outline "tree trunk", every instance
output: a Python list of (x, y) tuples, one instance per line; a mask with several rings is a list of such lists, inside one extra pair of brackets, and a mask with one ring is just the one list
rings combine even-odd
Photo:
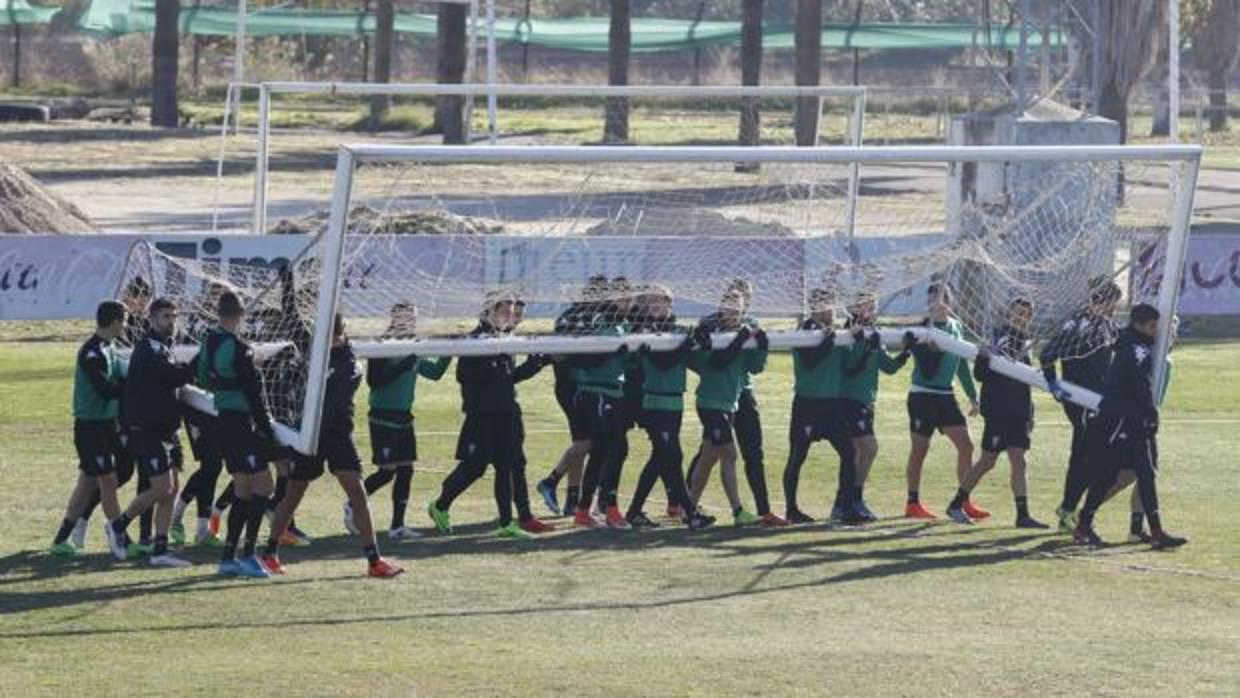
[[(376, 30), (374, 46), (374, 56), (373, 79), (375, 83), (388, 83), (391, 79), (394, 36), (394, 22), (395, 16), (393, 0), (378, 0), (376, 11)], [(386, 95), (373, 95), (370, 101), (370, 121), (373, 128), (378, 126), (386, 115), (390, 105), (390, 97)]]
[[(819, 86), (821, 67), (822, 0), (797, 0), (795, 36), (795, 81), (798, 86)], [(816, 142), (819, 128), (820, 98), (798, 98), (795, 113), (795, 130), (796, 144), (800, 146), (813, 146)]]
[(1113, 83), (1103, 84), (1099, 100), (1099, 115), (1116, 121), (1120, 128), (1120, 144), (1127, 143), (1128, 125), (1127, 119), (1128, 113), (1128, 106), (1126, 97), (1121, 94)]
[(1228, 121), (1226, 87), (1226, 69), (1213, 69), (1208, 71), (1207, 80), (1210, 107), (1209, 116), (1209, 130), (1214, 133), (1228, 130)]
[[(762, 42), (762, 32), (764, 0), (743, 0), (741, 36), (741, 82), (743, 86), (760, 86), (763, 47)], [(760, 141), (760, 113), (757, 100), (753, 98), (744, 98), (742, 103), (739, 132), (739, 145), (756, 146)]]
[(152, 126), (176, 128), (179, 124), (177, 81), (179, 38), (178, 32), (179, 0), (155, 0), (155, 25), (152, 48), (152, 104), (150, 122)]
[[(468, 6), (463, 4), (441, 3), (438, 10), (437, 29), (437, 82), (444, 84), (460, 84), (463, 80), (466, 63), (466, 25)], [(460, 96), (442, 96), (436, 98), (435, 125), (442, 132), (444, 144), (461, 144), (465, 142), (464, 99)]]
[[(608, 85), (624, 86), (628, 84), (628, 73), (631, 44), (630, 7), (629, 0), (610, 0), (610, 14), (608, 64)], [(605, 106), (605, 121), (603, 139), (604, 143), (623, 143), (629, 140), (629, 98), (607, 98)]]

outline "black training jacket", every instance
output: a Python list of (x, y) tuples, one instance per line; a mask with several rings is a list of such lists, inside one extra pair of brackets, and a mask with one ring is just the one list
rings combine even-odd
[(1139, 433), (1149, 433), (1156, 430), (1159, 412), (1152, 388), (1153, 358), (1153, 341), (1129, 327), (1122, 331), (1115, 345), (1114, 358), (1106, 377), (1099, 410), (1100, 416), (1109, 421), (1123, 421), (1125, 428)]
[[(531, 356), (518, 367), (511, 355), (502, 354), (490, 356), (462, 357), (457, 362), (456, 377), (461, 389), (462, 399), (462, 412), (469, 414), (510, 414), (521, 412), (516, 400), (516, 384), (535, 376), (547, 362), (541, 357)], [(493, 327), (483, 321), (469, 333), (469, 337), (486, 338), (500, 336)]]
[(354, 426), (354, 398), (363, 376), (362, 371), (350, 344), (331, 348), (324, 398), (321, 427), (322, 431), (337, 434), (348, 435), (352, 433)]
[(1048, 381), (1055, 377), (1054, 364), (1058, 361), (1063, 363), (1062, 377), (1082, 387), (1096, 391), (1100, 390), (1105, 382), (1112, 355), (1112, 346), (1116, 340), (1118, 330), (1113, 320), (1107, 317), (1093, 315), (1081, 310), (1065, 322), (1041, 351), (1039, 360)]
[(131, 357), (125, 387), (125, 417), (128, 424), (149, 432), (169, 435), (177, 429), (181, 413), (177, 392), (178, 388), (190, 382), (193, 376), (193, 364), (179, 365), (175, 363), (171, 349), (171, 340), (160, 338), (151, 331), (135, 344)]
[[(974, 362), (974, 378), (981, 383), (980, 398), (980, 411), (985, 418), (1028, 419), (1034, 414), (1030, 385), (990, 370), (989, 361), (979, 358)], [(991, 346), (991, 353), (1031, 366), (1031, 342), (1027, 335), (1008, 326), (995, 331)]]

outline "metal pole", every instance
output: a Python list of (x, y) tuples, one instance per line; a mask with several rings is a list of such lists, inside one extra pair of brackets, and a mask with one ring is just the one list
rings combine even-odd
[[(467, 41), (467, 51), (465, 71), (465, 82), (469, 84), (475, 84), (477, 41), (479, 27), (479, 19), (478, 0), (469, 0), (469, 25)], [(474, 95), (467, 95), (465, 100), (463, 126), (464, 139), (467, 144), (471, 139), (470, 135), (474, 100)]]
[(1199, 158), (1190, 161), (1172, 163), (1172, 183), (1176, 195), (1170, 234), (1168, 240), (1163, 272), (1159, 287), (1157, 306), (1161, 316), (1155, 346), (1155, 361), (1152, 385), (1157, 396), (1165, 379), (1166, 365), (1165, 359), (1170, 348), (1172, 323), (1178, 301), (1191, 228), (1192, 205), (1200, 164)]
[(1017, 65), (1017, 103), (1021, 112), (1025, 110), (1028, 96), (1027, 87), (1028, 45), (1028, 32), (1029, 0), (1021, 0), (1020, 9), (1021, 16)]
[[(497, 82), (497, 65), (495, 27), (495, 0), (487, 0), (487, 36), (486, 40), (487, 60), (487, 83), (489, 88), (494, 88)], [(497, 95), (492, 91), (487, 95), (488, 111), (488, 134), (490, 144), (494, 145), (497, 141)]]
[(13, 22), (14, 54), (13, 59), (12, 86), (16, 88), (21, 86), (21, 25), (16, 22), (14, 17)]
[(259, 119), (256, 148), (256, 160), (255, 187), (253, 199), (253, 218), (252, 233), (258, 235), (263, 234), (266, 229), (268, 186), (269, 148), (270, 134), (270, 91), (265, 85), (261, 85), (259, 97)]
[(1168, 0), (1169, 12), (1169, 66), (1168, 83), (1169, 105), (1169, 134), (1171, 143), (1177, 143), (1179, 139), (1180, 83), (1180, 13), (1178, 0)]
[(1094, 114), (1098, 113), (1100, 102), (1102, 49), (1101, 6), (1101, 0), (1093, 0), (1092, 9), (1092, 35), (1091, 72), (1091, 84), (1092, 100), (1090, 112)]
[[(234, 44), (234, 59), (233, 82), (242, 84), (245, 80), (246, 23), (248, 11), (247, 0), (238, 0), (238, 7), (235, 27)], [(241, 91), (239, 88), (234, 95), (236, 102), (233, 109), (234, 125), (234, 133), (239, 133)]]
[(319, 275), (318, 291), (319, 295), (314, 322), (306, 385), (305, 407), (300, 426), (300, 442), (294, 447), (306, 454), (313, 454), (317, 448), (330, 348), (330, 337), (343, 276), (342, 260), (348, 210), (353, 182), (354, 160), (347, 149), (341, 148), (338, 155), (327, 231), (324, 237)]

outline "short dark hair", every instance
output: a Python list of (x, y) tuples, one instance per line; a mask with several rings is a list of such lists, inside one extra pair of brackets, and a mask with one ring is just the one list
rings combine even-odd
[(173, 300), (169, 298), (161, 296), (154, 299), (150, 304), (148, 308), (148, 314), (152, 316), (164, 310), (176, 310), (177, 306)]
[(934, 282), (929, 285), (927, 289), (927, 296), (937, 295), (941, 294), (944, 301), (949, 302), (952, 300), (952, 293), (949, 286), (940, 282)]
[(815, 288), (810, 291), (808, 301), (811, 306), (824, 304), (833, 305), (836, 303), (836, 295), (832, 290), (825, 288)]
[(1140, 303), (1132, 307), (1130, 314), (1130, 322), (1133, 324), (1142, 324), (1151, 321), (1155, 321), (1160, 319), (1160, 313), (1153, 305), (1146, 303)]
[(124, 296), (127, 298), (134, 298), (148, 296), (152, 293), (150, 284), (141, 276), (136, 276), (125, 286)]
[(96, 321), (97, 327), (103, 328), (109, 326), (118, 321), (123, 321), (126, 313), (126, 309), (124, 305), (118, 301), (108, 300), (102, 302), (97, 306), (96, 315)]
[(233, 318), (238, 317), (244, 314), (244, 309), (237, 294), (231, 291), (226, 291), (219, 296), (217, 303), (217, 313), (220, 318)]
[(1120, 299), (1122, 295), (1122, 291), (1118, 284), (1108, 278), (1103, 277), (1099, 278), (1091, 279), (1089, 283), (1090, 297), (1089, 295), (1090, 303), (1097, 305), (1116, 301)]
[(333, 336), (336, 337), (343, 336), (345, 332), (345, 321), (343, 315), (338, 312), (334, 314), (333, 331)]
[(1031, 309), (1033, 308), (1033, 304), (1032, 300), (1026, 297), (1021, 296), (1013, 299), (1009, 304), (1009, 309), (1014, 309), (1018, 307), (1023, 307)]
[(746, 279), (738, 277), (729, 282), (727, 289), (729, 291), (739, 291), (744, 297), (747, 300), (751, 299), (753, 294), (753, 285)]

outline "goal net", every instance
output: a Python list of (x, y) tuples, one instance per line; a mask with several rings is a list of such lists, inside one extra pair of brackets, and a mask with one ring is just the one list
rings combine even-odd
[[(1119, 319), (1133, 302), (1153, 302), (1168, 316), (1175, 307), (1200, 148), (1190, 146), (1130, 147), (679, 148), (607, 147), (433, 147), (345, 146), (340, 151), (330, 214), (317, 221), (287, 272), (238, 260), (214, 266), (136, 248), (126, 282), (140, 276), (210, 322), (212, 290), (221, 284), (240, 293), (250, 310), (247, 337), (273, 358), (260, 364), (270, 402), (296, 448), (313, 449), (333, 314), (340, 311), (359, 357), (507, 353), (558, 354), (614, 350), (621, 343), (672, 346), (647, 313), (665, 295), (683, 325), (736, 304), (767, 329), (773, 350), (815, 344), (822, 335), (795, 329), (812, 305), (833, 307), (838, 328), (850, 314), (862, 325), (882, 325), (884, 341), (897, 344), (907, 328), (968, 359), (1006, 323), (1013, 300), (1026, 299), (1034, 306), (1028, 336), (1035, 352), (1104, 285), (1115, 284), (1120, 296), (1094, 312)], [(485, 339), (466, 338), (483, 309), (501, 300), (519, 300), (523, 321), (513, 334)], [(963, 342), (922, 326), (930, 283), (948, 288)], [(991, 365), (1036, 386), (1039, 372), (999, 357)], [(624, 321), (634, 333), (626, 338), (590, 334), (599, 322)], [(595, 323), (556, 323), (567, 310), (587, 308)], [(1083, 356), (1097, 347), (1092, 341), (1060, 346), (1064, 358)], [(857, 196), (848, 196), (851, 168), (860, 167), (863, 185)], [(181, 340), (189, 353), (197, 339), (187, 322)], [(736, 163), (761, 163), (758, 172), (737, 173)], [(1076, 398), (1096, 405), (1096, 397), (1082, 392)], [(872, 301), (877, 321), (864, 310)]]
[[(322, 175), (326, 167), (310, 166), (333, 158), (335, 148), (350, 138), (342, 132), (366, 132), (403, 144), (440, 142), (437, 108), (464, 110), (467, 100), (494, 100), (496, 107), (489, 120), (485, 110), (474, 110), (466, 122), (469, 140), (494, 145), (575, 145), (623, 142), (628, 145), (862, 145), (866, 88), (853, 86), (808, 87), (515, 85), (330, 83), (326, 82), (269, 82), (257, 84), (256, 113), (243, 115), (257, 129), (253, 138), (231, 138), (227, 117), (221, 134), (214, 227), (246, 227), (257, 234), (274, 227), (293, 228), (304, 226), (305, 203), (329, 199), (332, 182)], [(251, 164), (254, 170), (252, 206), (224, 208), (218, 200), (222, 188), (232, 189), (230, 199), (237, 200)], [(796, 113), (798, 101), (807, 102), (814, 119), (797, 143)], [(370, 101), (379, 96), (390, 102), (385, 122), (370, 123)]]

